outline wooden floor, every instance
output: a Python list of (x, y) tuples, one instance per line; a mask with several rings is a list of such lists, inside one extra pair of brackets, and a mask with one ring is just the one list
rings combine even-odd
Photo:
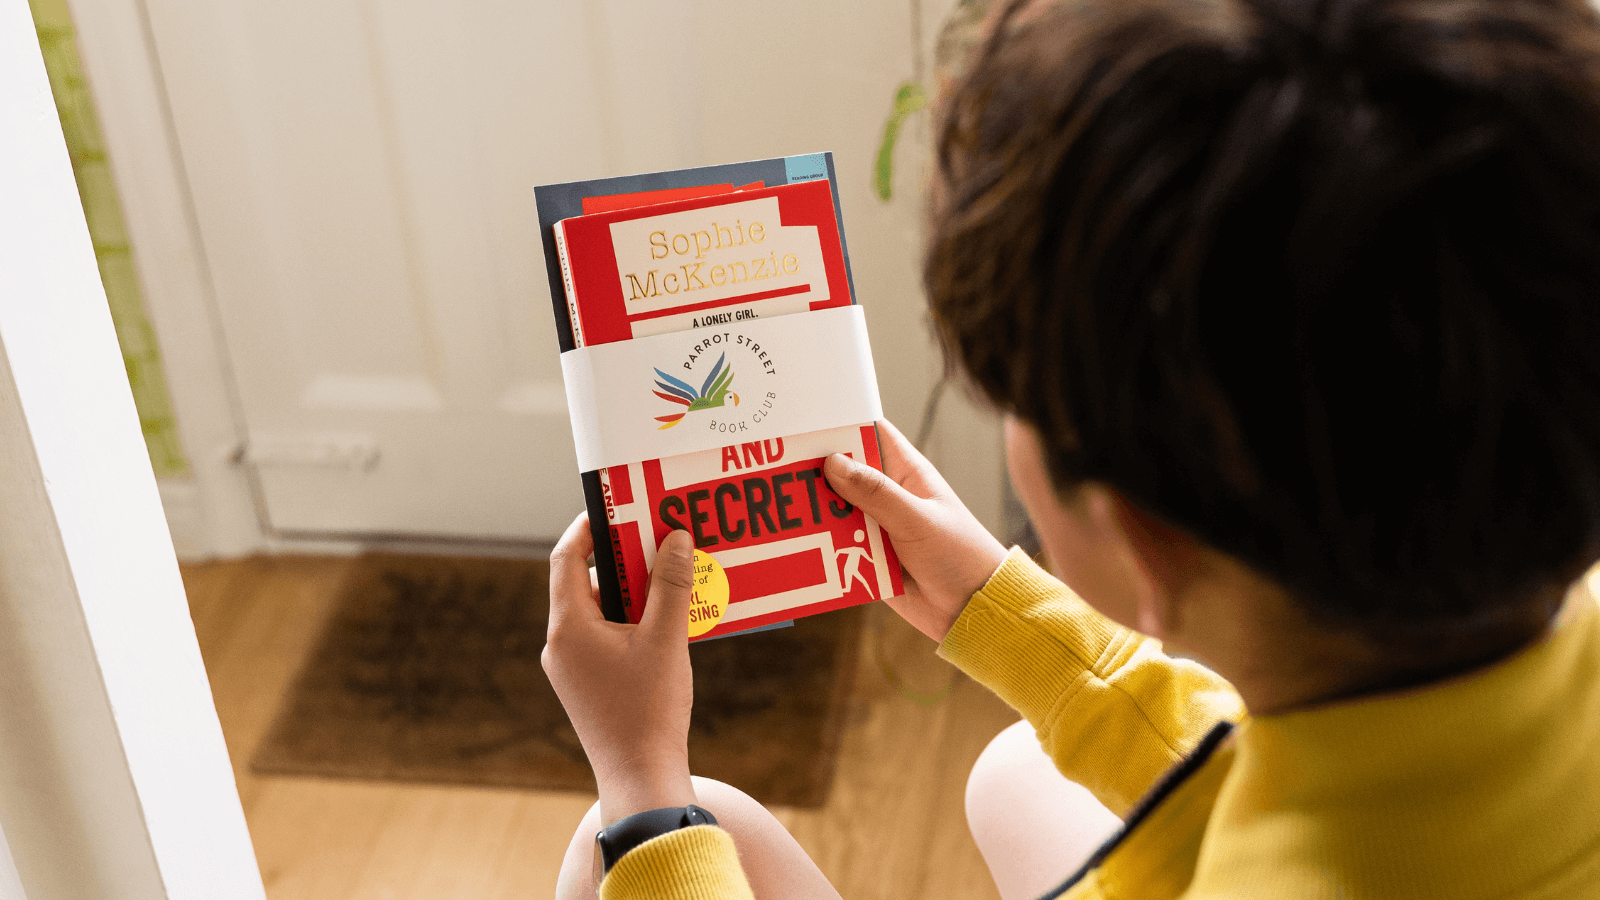
[[(593, 795), (451, 788), (254, 776), (247, 766), (253, 749), (270, 724), (279, 700), (316, 638), (350, 562), (339, 558), (279, 557), (184, 566), (184, 582), (269, 900), (521, 900), (550, 896), (562, 853)], [(966, 774), (988, 740), (1018, 717), (1004, 703), (933, 656), (933, 644), (883, 607), (872, 608), (836, 780), (829, 802), (822, 810), (774, 810), (848, 900), (908, 900), (912, 898), (995, 898), (995, 890), (965, 828), (962, 799)]]

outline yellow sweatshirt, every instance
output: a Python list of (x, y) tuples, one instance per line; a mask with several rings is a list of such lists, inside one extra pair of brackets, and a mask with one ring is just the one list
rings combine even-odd
[[(1278, 900), (1410, 900), (1589, 900), (1600, 897), (1600, 617), (1592, 598), (1575, 596), (1557, 626), (1543, 639), (1498, 664), (1426, 687), (1244, 721), (1230, 736), (1206, 741), (1202, 752), (1136, 810), (1134, 805), (1221, 722), (1242, 716), (1239, 698), (1218, 677), (1198, 665), (1165, 657), (1156, 644), (1104, 619), (1015, 550), (963, 612), (939, 651), (1012, 704), (1036, 727), (1042, 744), (1065, 776), (1086, 786), (1118, 815), (1134, 814), (1124, 835), (1059, 893), (1064, 900)], [(717, 828), (697, 827), (662, 835), (622, 857), (600, 888), (604, 900), (750, 897), (731, 839)]]

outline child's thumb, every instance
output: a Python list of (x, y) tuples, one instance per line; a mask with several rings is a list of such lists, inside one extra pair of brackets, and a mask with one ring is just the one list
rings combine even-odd
[(688, 609), (694, 581), (694, 547), (688, 531), (674, 530), (663, 541), (659, 548), (651, 575), (645, 610), (640, 624), (653, 631), (664, 629), (675, 632), (680, 639), (687, 640), (688, 622)]

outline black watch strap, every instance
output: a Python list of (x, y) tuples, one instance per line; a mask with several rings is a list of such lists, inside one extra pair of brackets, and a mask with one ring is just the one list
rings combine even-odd
[(603, 863), (604, 872), (608, 872), (619, 859), (630, 850), (655, 837), (677, 830), (695, 825), (717, 825), (716, 819), (706, 810), (693, 804), (683, 807), (674, 807), (645, 811), (622, 819), (599, 832), (596, 839)]

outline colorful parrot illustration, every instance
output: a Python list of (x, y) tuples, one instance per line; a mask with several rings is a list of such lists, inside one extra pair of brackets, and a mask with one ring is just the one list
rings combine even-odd
[(654, 393), (661, 398), (686, 407), (683, 411), (668, 415), (655, 417), (657, 421), (664, 423), (658, 429), (674, 427), (688, 412), (724, 406), (729, 396), (736, 407), (739, 403), (739, 396), (728, 389), (733, 377), (732, 367), (724, 368), (727, 353), (723, 353), (698, 391), (693, 386), (659, 369), (654, 370), (658, 377)]

